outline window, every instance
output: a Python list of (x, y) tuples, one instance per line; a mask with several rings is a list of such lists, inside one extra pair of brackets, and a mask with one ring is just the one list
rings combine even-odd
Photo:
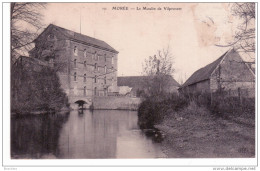
[(75, 71), (74, 76), (74, 81), (77, 81), (77, 73)]
[(104, 71), (106, 74), (107, 72), (107, 68), (105, 64)]
[(77, 56), (78, 51), (77, 46), (74, 46), (73, 52), (75, 53), (73, 54)]
[(113, 55), (111, 61), (112, 59), (112, 66), (114, 63), (114, 58)]
[(49, 61), (50, 64), (53, 64), (53, 58), (50, 58)]
[(106, 84), (106, 75), (104, 78), (104, 84)]
[(50, 39), (54, 39), (56, 37), (52, 34), (49, 34), (48, 38)]
[(97, 76), (95, 75), (94, 79), (94, 83), (97, 83)]
[(84, 96), (86, 96), (86, 86), (84, 86)]
[(104, 96), (107, 96), (107, 88), (104, 88)]
[(84, 82), (86, 82), (86, 74), (84, 74)]
[(78, 67), (77, 66), (77, 59), (74, 59), (74, 68)]
[(84, 67), (87, 67), (87, 64), (85, 60), (84, 63)]
[(95, 65), (94, 69), (97, 70), (97, 63), (95, 63)]
[(94, 55), (94, 59), (97, 60), (97, 52), (95, 51)]
[(95, 87), (94, 90), (94, 94), (96, 97), (97, 93), (97, 87)]
[(105, 53), (104, 58), (105, 63), (107, 61), (106, 57), (107, 59), (106, 55)]
[(88, 50), (84, 49), (84, 57), (87, 57), (87, 51)]

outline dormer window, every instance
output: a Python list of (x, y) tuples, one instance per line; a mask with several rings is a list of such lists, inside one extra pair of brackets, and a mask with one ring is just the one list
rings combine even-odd
[(98, 55), (96, 51), (95, 54), (95, 60), (98, 60)]
[(96, 60), (97, 52), (95, 51), (93, 56), (93, 60)]
[(77, 46), (74, 46), (73, 52), (76, 57), (78, 55), (78, 51)]
[(84, 57), (87, 57), (87, 51), (88, 50), (84, 49)]

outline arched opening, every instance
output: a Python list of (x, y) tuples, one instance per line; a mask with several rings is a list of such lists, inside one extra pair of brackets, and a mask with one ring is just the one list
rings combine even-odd
[(79, 109), (83, 109), (85, 103), (86, 105), (87, 103), (87, 102), (83, 100), (79, 100), (74, 103), (78, 104)]

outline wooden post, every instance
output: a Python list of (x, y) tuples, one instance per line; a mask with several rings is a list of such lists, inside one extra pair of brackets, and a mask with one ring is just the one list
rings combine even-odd
[(210, 96), (211, 100), (211, 107), (213, 104), (213, 100), (212, 89), (210, 92), (211, 98)]

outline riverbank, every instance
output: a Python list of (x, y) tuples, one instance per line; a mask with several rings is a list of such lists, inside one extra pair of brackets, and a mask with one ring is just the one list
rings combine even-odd
[[(165, 154), (170, 158), (241, 158), (255, 157), (255, 130), (254, 119), (251, 117), (240, 116), (234, 117), (232, 116), (224, 118), (213, 114), (206, 108), (197, 106), (193, 101), (188, 106), (177, 112), (173, 110), (166, 115), (160, 124), (155, 125), (155, 127), (162, 131), (165, 135), (164, 141), (162, 143), (162, 148)], [(250, 114), (254, 116), (254, 113)]]

